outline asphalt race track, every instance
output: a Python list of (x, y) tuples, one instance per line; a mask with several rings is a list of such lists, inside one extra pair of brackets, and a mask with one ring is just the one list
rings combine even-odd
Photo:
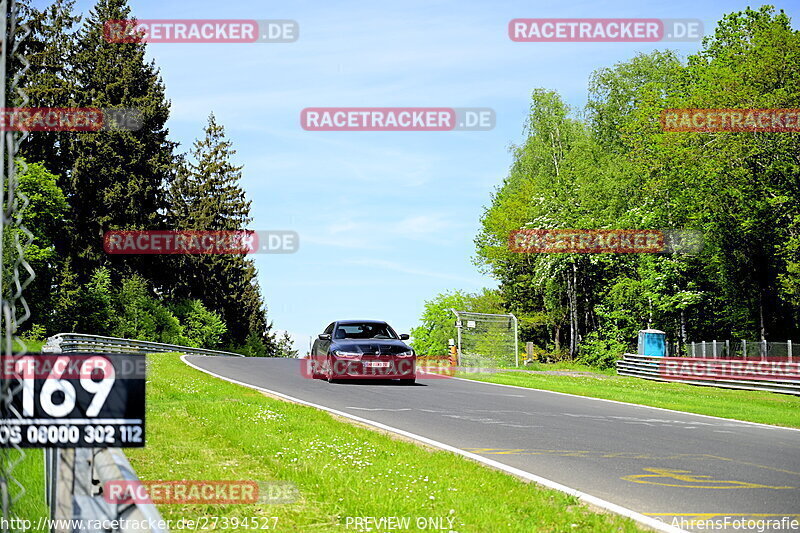
[(351, 382), (332, 384), (302, 377), (299, 360), (192, 356), (185, 359), (192, 364), (225, 377), (374, 421), (465, 450), (562, 484), (670, 524), (680, 525), (674, 519), (684, 519), (683, 528), (688, 530), (687, 520), (796, 520), (800, 523), (800, 431), (750, 424), (542, 391), (493, 385), (458, 379), (419, 379), (416, 386), (408, 387), (389, 382)]

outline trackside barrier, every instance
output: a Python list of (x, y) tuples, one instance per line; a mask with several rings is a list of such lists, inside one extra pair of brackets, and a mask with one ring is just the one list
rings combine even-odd
[[(51, 511), (51, 533), (65, 533), (107, 531), (117, 531), (121, 533), (166, 533), (164, 522), (154, 504), (145, 503), (130, 503), (118, 504), (108, 503), (101, 492), (107, 481), (138, 481), (137, 476), (121, 449), (116, 448), (96, 449), (81, 448), (73, 449), (50, 449), (45, 449), (46, 493), (47, 504)], [(108, 525), (100, 529), (93, 529), (96, 523)]]
[[(800, 395), (800, 379), (771, 376), (767, 379), (728, 378), (724, 376), (695, 376), (690, 379), (677, 378), (664, 371), (665, 358), (632, 354), (624, 354), (623, 359), (617, 361), (616, 366), (619, 375), (668, 382), (679, 382), (695, 385), (710, 386), (733, 389), (766, 391), (787, 394)], [(789, 362), (775, 363), (785, 366), (788, 372), (798, 376), (798, 362)], [(731, 359), (722, 360), (718, 359), (716, 363), (724, 362), (733, 365), (744, 365), (747, 361)], [(672, 361), (683, 362), (690, 364), (697, 363), (697, 358), (668, 358)]]
[(172, 352), (190, 355), (219, 356), (229, 356), (244, 357), (244, 355), (236, 353), (183, 346), (129, 339), (74, 333), (60, 333), (48, 338), (42, 349), (43, 353), (172, 353)]
[[(101, 448), (45, 449), (45, 494), (52, 521), (50, 531), (54, 533), (96, 532), (92, 530), (79, 528), (82, 520), (84, 524), (103, 522), (119, 526), (113, 530), (122, 533), (167, 533), (160, 525), (164, 523), (154, 504), (114, 504), (106, 502), (101, 491), (108, 481), (134, 481), (139, 480), (121, 448)], [(173, 352), (191, 355), (245, 357), (235, 353), (129, 339), (73, 333), (60, 333), (48, 338), (42, 349), (42, 353), (166, 353)]]

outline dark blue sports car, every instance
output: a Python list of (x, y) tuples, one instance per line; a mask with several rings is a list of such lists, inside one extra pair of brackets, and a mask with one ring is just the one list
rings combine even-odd
[(398, 335), (386, 322), (362, 320), (341, 320), (330, 324), (315, 340), (311, 349), (311, 376), (316, 379), (326, 379), (331, 383), (341, 379), (399, 379), (402, 384), (414, 384), (416, 379), (416, 354), (404, 341), (410, 337), (406, 334)]

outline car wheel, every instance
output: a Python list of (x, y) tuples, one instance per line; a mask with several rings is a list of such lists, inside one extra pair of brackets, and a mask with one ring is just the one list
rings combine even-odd
[(326, 375), (327, 382), (331, 384), (338, 383), (339, 380), (335, 379), (334, 376), (333, 368), (333, 364), (330, 358), (328, 358), (327, 361), (327, 377)]

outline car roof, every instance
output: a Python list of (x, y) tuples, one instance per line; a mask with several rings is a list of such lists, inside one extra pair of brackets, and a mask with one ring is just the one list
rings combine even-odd
[(372, 324), (383, 324), (388, 325), (386, 321), (372, 320), (355, 320), (349, 319), (351, 320), (340, 320), (336, 323), (344, 325), (350, 324), (369, 323)]

